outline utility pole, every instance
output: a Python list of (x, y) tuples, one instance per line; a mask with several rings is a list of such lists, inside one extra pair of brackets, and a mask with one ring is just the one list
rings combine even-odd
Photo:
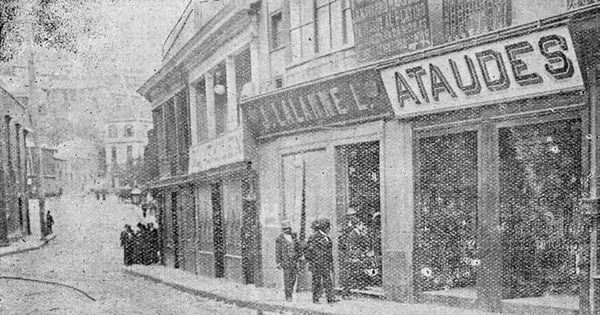
[(35, 47), (34, 38), (33, 15), (33, 10), (32, 5), (29, 1), (29, 6), (27, 9), (29, 53), (28, 60), (28, 71), (29, 99), (28, 104), (31, 111), (32, 124), (35, 146), (35, 150), (38, 156), (38, 162), (36, 188), (38, 197), (39, 207), (40, 231), (42, 240), (46, 236), (45, 213), (45, 196), (43, 188), (43, 152), (40, 139), (39, 121), (40, 115), (40, 108), (37, 102), (36, 74), (35, 65)]

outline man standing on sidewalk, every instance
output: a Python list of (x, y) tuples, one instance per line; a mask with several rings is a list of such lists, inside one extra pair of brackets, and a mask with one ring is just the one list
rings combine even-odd
[(282, 232), (276, 240), (276, 261), (278, 269), (283, 269), (285, 292), (286, 301), (292, 301), (292, 293), (296, 280), (298, 269), (298, 263), (302, 253), (300, 244), (295, 233), (293, 233), (289, 220), (284, 220), (281, 222), (282, 226)]
[(310, 269), (312, 273), (312, 279), (313, 303), (318, 303), (321, 295), (321, 291), (325, 289), (328, 304), (338, 301), (334, 298), (331, 274), (333, 267), (332, 241), (328, 235), (330, 229), (330, 223), (328, 219), (318, 219), (311, 224), (314, 232), (308, 239), (305, 256), (310, 264)]

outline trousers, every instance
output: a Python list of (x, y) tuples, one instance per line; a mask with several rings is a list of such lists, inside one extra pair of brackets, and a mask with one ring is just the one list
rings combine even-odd
[(295, 283), (296, 283), (297, 272), (296, 268), (283, 268), (284, 285), (285, 289), (285, 295), (286, 299), (292, 299), (292, 295)]
[(333, 292), (333, 288), (331, 276), (331, 272), (328, 270), (316, 270), (312, 272), (312, 284), (313, 298), (313, 302), (317, 303), (322, 293), (323, 288), (326, 294), (327, 300), (328, 302), (333, 301), (334, 297)]

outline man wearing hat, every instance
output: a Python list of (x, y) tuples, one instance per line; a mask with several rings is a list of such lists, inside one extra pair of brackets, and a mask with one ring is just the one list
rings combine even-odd
[(296, 282), (296, 279), (298, 267), (298, 263), (301, 257), (302, 253), (301, 247), (296, 235), (296, 233), (293, 233), (291, 228), (290, 221), (286, 219), (281, 221), (282, 228), (282, 232), (276, 240), (276, 261), (278, 269), (283, 269), (283, 273), (285, 290), (285, 296), (287, 301), (291, 301), (293, 289)]
[(338, 301), (334, 298), (332, 280), (331, 274), (333, 270), (333, 263), (332, 242), (328, 234), (330, 230), (330, 223), (328, 219), (317, 219), (312, 225), (314, 232), (309, 238), (307, 244), (305, 256), (310, 264), (310, 269), (312, 273), (312, 281), (313, 303), (318, 303), (321, 295), (321, 291), (325, 289), (328, 304)]
[(361, 261), (361, 257), (363, 238), (358, 228), (359, 219), (358, 219), (356, 210), (352, 207), (349, 207), (345, 215), (344, 225), (341, 230), (338, 240), (341, 264), (340, 269), (340, 278), (343, 289), (342, 298), (346, 299), (350, 297), (350, 293), (352, 289), (358, 289), (362, 287), (361, 278), (362, 274)]

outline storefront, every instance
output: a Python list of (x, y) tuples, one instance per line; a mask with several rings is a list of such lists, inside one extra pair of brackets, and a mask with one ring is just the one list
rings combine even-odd
[[(285, 218), (290, 220), (294, 231), (305, 239), (312, 233), (310, 225), (316, 218), (328, 218), (332, 223), (331, 236), (334, 241), (335, 279), (339, 284), (339, 273), (346, 263), (339, 258), (339, 241), (343, 220), (349, 208), (355, 209), (361, 242), (361, 268), (355, 276), (360, 278), (364, 290), (375, 289), (382, 286), (382, 208), (381, 159), (384, 119), (391, 116), (391, 109), (378, 73), (372, 68), (357, 71), (289, 88), (249, 100), (242, 104), (244, 112), (258, 140), (258, 161), (260, 197), (261, 246), (263, 285), (282, 287), (282, 278), (275, 265), (275, 239), (281, 232), (280, 222)], [(299, 288), (310, 289), (309, 278), (306, 274), (299, 279)]]
[[(385, 205), (389, 212), (387, 223), (400, 228), (386, 249), (396, 257), (396, 284), (390, 286), (391, 298), (450, 303), (460, 307), (504, 311), (517, 310), (525, 299), (552, 308), (555, 302), (568, 309), (577, 307), (582, 288), (581, 257), (586, 247), (580, 236), (585, 219), (581, 207), (585, 179), (589, 171), (588, 153), (589, 102), (584, 90), (584, 81), (568, 27), (564, 23), (501, 33), (494, 39), (463, 41), (461, 49), (427, 52), (424, 57), (381, 68), (381, 75), (397, 119), (386, 123), (385, 163), (388, 169), (402, 169), (400, 173), (387, 172), (386, 191), (395, 191), (386, 196)], [(397, 195), (409, 199), (397, 203)]]
[(248, 132), (241, 127), (216, 139), (191, 147), (189, 162), (189, 175), (176, 177), (157, 183), (154, 188), (161, 211), (159, 222), (161, 229), (163, 244), (163, 263), (168, 266), (218, 278), (222, 277), (242, 283), (255, 283), (258, 279), (259, 258), (256, 254), (260, 247), (256, 209), (256, 171), (252, 164), (256, 149)]

